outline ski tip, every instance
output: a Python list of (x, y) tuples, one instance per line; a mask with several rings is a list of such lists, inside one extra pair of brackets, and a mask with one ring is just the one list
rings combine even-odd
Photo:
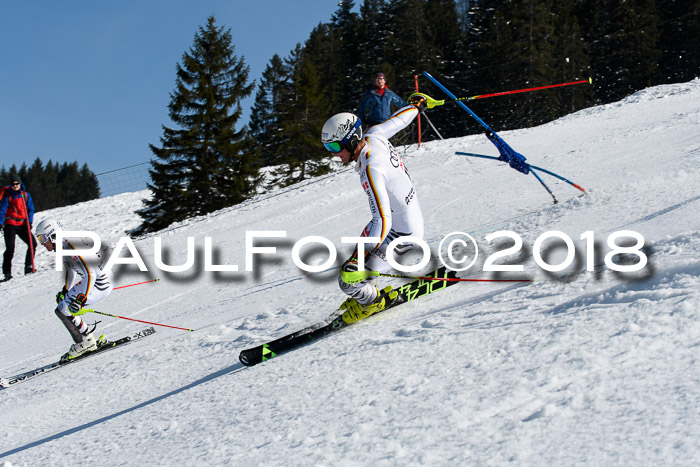
[(588, 80), (590, 84), (593, 84), (592, 77), (588, 77), (590, 78)]
[(243, 365), (248, 367), (253, 366), (261, 362), (263, 360), (259, 358), (254, 358), (253, 353), (249, 350), (245, 350), (240, 352), (239, 356), (239, 360)]

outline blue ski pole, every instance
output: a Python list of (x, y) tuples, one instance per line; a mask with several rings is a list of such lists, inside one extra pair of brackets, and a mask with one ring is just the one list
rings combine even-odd
[(425, 70), (423, 74), (444, 92), (452, 99), (456, 100), (456, 103), (466, 111), (482, 126), (486, 129), (486, 136), (496, 147), (501, 155), (500, 160), (508, 162), (511, 167), (525, 174), (531, 172), (550, 195), (553, 199), (554, 203), (558, 202), (550, 188), (546, 185), (542, 179), (531, 167), (526, 161), (526, 158), (514, 150), (496, 133), (481, 119), (470, 109), (444, 86)]
[[(530, 168), (539, 170), (557, 178), (569, 184), (583, 192), (586, 193), (586, 189), (579, 185), (553, 172), (543, 168), (530, 164), (529, 163)], [(489, 159), (496, 160), (501, 160), (497, 157), (491, 156), (471, 153), (459, 152), (454, 153), (460, 155), (479, 158)]]

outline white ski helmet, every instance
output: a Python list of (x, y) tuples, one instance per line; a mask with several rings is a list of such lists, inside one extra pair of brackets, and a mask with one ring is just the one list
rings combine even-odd
[(51, 219), (44, 219), (37, 225), (36, 230), (36, 235), (39, 242), (43, 244), (49, 241), (55, 243), (57, 231), (58, 233), (62, 227), (58, 221)]
[(345, 149), (346, 149), (352, 154), (360, 141), (362, 137), (361, 119), (352, 113), (344, 112), (335, 115), (328, 119), (323, 126), (322, 131), (322, 141), (326, 149), (335, 155)]

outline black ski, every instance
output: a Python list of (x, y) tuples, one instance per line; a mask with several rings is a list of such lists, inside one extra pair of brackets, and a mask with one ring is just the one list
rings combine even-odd
[[(338, 316), (334, 316), (327, 320), (266, 343), (240, 352), (239, 359), (244, 366), (251, 366), (266, 361), (279, 355), (321, 338), (348, 325)], [(454, 281), (445, 281), (417, 279), (396, 289), (399, 293), (396, 299), (389, 303), (383, 311), (458, 283)], [(449, 271), (443, 265), (427, 277), (444, 278), (455, 278), (456, 274), (454, 271)]]
[(81, 355), (75, 358), (68, 360), (62, 359), (56, 362), (7, 378), (0, 378), (0, 388), (7, 388), (32, 378), (48, 372), (105, 352), (130, 343), (134, 341), (151, 335), (156, 332), (154, 328), (150, 327), (132, 335), (121, 338), (114, 341), (108, 341), (102, 344), (95, 350)]

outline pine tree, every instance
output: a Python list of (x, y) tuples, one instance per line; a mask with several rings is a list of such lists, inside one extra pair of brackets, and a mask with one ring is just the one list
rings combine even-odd
[[(507, 0), (492, 0), (487, 2), (478, 2), (469, 10), (470, 26), (469, 34), (470, 52), (472, 59), (472, 71), (469, 91), (466, 95), (483, 94), (507, 90), (508, 82), (514, 74), (513, 69), (521, 71), (517, 62), (520, 58), (518, 50), (510, 37), (509, 19), (506, 12)], [(493, 128), (498, 130), (507, 126), (507, 116), (509, 111), (504, 102), (496, 100), (488, 103), (476, 101), (470, 104), (471, 108)], [(479, 132), (483, 129), (470, 119), (467, 123), (470, 132)]]
[(32, 164), (27, 170), (25, 184), (32, 197), (35, 210), (38, 211), (44, 210), (55, 206), (49, 206), (48, 200), (56, 200), (58, 193), (55, 193), (56, 183), (55, 177), (50, 184), (40, 158), (36, 158)]
[(22, 164), (17, 172), (16, 172), (20, 177), (22, 181), (25, 188), (25, 189), (28, 188), (28, 176), (28, 167), (26, 163), (22, 163)]
[(656, 0), (656, 6), (659, 13), (661, 50), (660, 67), (662, 76), (661, 80), (665, 83), (686, 81), (700, 76), (700, 0)]
[[(452, 91), (461, 95), (468, 87), (468, 39), (460, 20), (454, 0), (430, 0), (425, 3), (424, 14), (427, 26), (424, 32), (426, 40), (433, 44), (437, 61), (433, 63), (426, 63), (424, 67), (433, 67), (419, 70), (417, 74), (421, 83), (429, 84), (425, 79), (421, 80), (423, 71), (427, 70), (445, 80), (449, 81)], [(468, 117), (459, 106), (447, 106), (435, 112), (429, 112), (428, 116), (433, 124), (439, 127), (441, 136), (448, 138), (465, 135), (464, 122)], [(432, 132), (425, 132), (429, 139), (436, 139), (437, 135)]]
[(358, 99), (358, 90), (362, 89), (366, 82), (366, 71), (360, 65), (362, 57), (362, 37), (365, 32), (360, 30), (359, 15), (352, 11), (355, 3), (351, 0), (343, 0), (338, 3), (339, 7), (331, 17), (330, 28), (330, 35), (333, 48), (332, 52), (335, 65), (330, 74), (330, 82), (325, 83), (330, 89), (332, 93), (338, 96), (337, 101), (342, 109), (351, 109), (355, 107)]
[(81, 191), (79, 171), (77, 162), (70, 163), (65, 163), (61, 165), (58, 174), (58, 184), (61, 188), (62, 195), (64, 199), (69, 205), (77, 203), (81, 201)]
[(101, 194), (97, 177), (89, 168), (87, 164), (83, 164), (79, 172), (79, 180), (81, 201), (86, 201), (99, 198)]
[(595, 78), (598, 97), (602, 102), (610, 102), (618, 100), (636, 91), (657, 83), (659, 79), (658, 61), (661, 51), (658, 27), (658, 13), (654, 6), (654, 0), (629, 0), (622, 2), (615, 0), (582, 0), (578, 16), (586, 36), (587, 53), (591, 57), (593, 73)]
[[(321, 23), (314, 28), (304, 46), (305, 59), (310, 61), (317, 71), (320, 85), (333, 112), (339, 112), (343, 110), (340, 103), (344, 83), (342, 67), (343, 60), (337, 52), (340, 48), (339, 32), (333, 29), (330, 24)], [(290, 88), (294, 78), (291, 73), (288, 77)]]
[[(487, 92), (491, 92), (540, 85), (554, 82), (557, 74), (554, 64), (554, 43), (555, 17), (552, 13), (553, 1), (517, 0), (493, 1), (495, 10), (486, 25), (482, 40), (479, 44), (481, 58), (489, 66), (482, 71), (482, 79), (484, 83), (490, 79), (493, 84), (487, 85)], [(520, 95), (507, 96), (487, 104), (496, 123), (492, 126), (499, 128), (515, 128), (535, 125), (557, 117), (556, 101), (548, 100), (548, 93), (529, 93)]]
[[(589, 58), (585, 51), (583, 35), (576, 14), (576, 0), (562, 0), (554, 2), (552, 11), (555, 16), (555, 27), (554, 32), (555, 46), (554, 50), (555, 66), (557, 74), (556, 82), (567, 82), (589, 78), (592, 74)], [(557, 104), (557, 117), (591, 106), (595, 103), (595, 96), (594, 89), (590, 86), (577, 86), (558, 90), (548, 93), (548, 98)]]
[(276, 151), (275, 160), (284, 165), (275, 172), (276, 183), (283, 186), (298, 182), (312, 176), (320, 175), (330, 171), (328, 154), (319, 142), (320, 129), (329, 115), (330, 109), (327, 98), (321, 89), (317, 71), (299, 43), (287, 60), (287, 64), (292, 72), (291, 79), (292, 91), (280, 105), (279, 114), (284, 117), (281, 121), (280, 136), (276, 142)]
[(414, 91), (414, 76), (426, 70), (438, 70), (440, 65), (440, 52), (436, 44), (432, 41), (434, 26), (439, 28), (439, 24), (433, 26), (429, 23), (426, 13), (426, 0), (392, 0), (387, 6), (386, 11), (392, 21), (389, 25), (391, 32), (386, 44), (384, 53), (385, 61), (391, 64), (395, 73), (394, 80), (394, 91), (401, 95), (408, 95)]
[[(389, 28), (388, 17), (385, 11), (386, 3), (384, 0), (364, 0), (360, 8), (359, 28), (360, 34), (360, 60), (358, 64), (360, 69), (364, 72), (362, 77), (363, 83), (361, 84), (369, 83), (375, 73), (381, 71), (387, 74), (384, 57), (384, 49), (387, 39), (391, 32)], [(357, 94), (362, 95), (359, 89)]]
[(263, 166), (273, 165), (277, 163), (274, 156), (277, 151), (277, 142), (281, 131), (279, 114), (284, 96), (288, 94), (290, 74), (289, 70), (280, 56), (275, 54), (265, 68), (256, 94), (255, 103), (252, 108), (249, 124), (249, 131)]
[(59, 184), (59, 165), (49, 160), (44, 169), (43, 181), (41, 182), (45, 195), (40, 201), (42, 209), (49, 209), (66, 205), (64, 192)]
[(157, 159), (151, 162), (151, 181), (148, 185), (154, 196), (145, 202), (145, 208), (138, 212), (144, 223), (132, 233), (136, 235), (161, 229), (173, 223), (193, 216), (205, 214), (243, 201), (252, 195), (260, 179), (252, 143), (247, 137), (245, 128), (237, 131), (235, 127), (242, 114), (240, 100), (252, 94), (253, 84), (248, 82), (249, 68), (243, 59), (236, 56), (230, 30), (216, 27), (214, 16), (210, 16), (206, 27), (200, 27), (194, 38), (194, 45), (182, 56), (182, 63), (177, 65), (176, 87), (169, 104), (169, 117), (178, 127), (174, 129), (163, 126), (162, 147), (149, 146)]

